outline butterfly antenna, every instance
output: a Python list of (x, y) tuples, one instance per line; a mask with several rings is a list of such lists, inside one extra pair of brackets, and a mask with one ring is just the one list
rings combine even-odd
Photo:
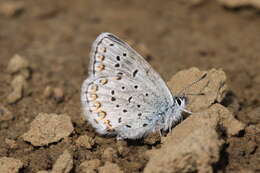
[(207, 73), (204, 73), (200, 78), (194, 81), (190, 84), (181, 90), (178, 94), (178, 96), (185, 96), (186, 94), (186, 90), (190, 88), (192, 86), (203, 79), (207, 76)]

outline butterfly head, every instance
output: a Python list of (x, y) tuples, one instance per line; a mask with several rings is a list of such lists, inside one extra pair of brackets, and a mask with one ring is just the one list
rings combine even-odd
[(185, 109), (185, 105), (186, 106), (188, 102), (188, 98), (187, 95), (203, 95), (203, 93), (198, 93), (194, 94), (190, 93), (186, 93), (187, 88), (188, 89), (195, 84), (203, 79), (207, 76), (207, 73), (204, 74), (198, 79), (194, 81), (190, 84), (181, 90), (177, 96), (175, 98), (175, 105), (177, 105), (179, 109), (180, 110), (189, 114), (193, 113)]
[(184, 109), (187, 104), (188, 100), (188, 98), (187, 97), (183, 95), (184, 96), (176, 96), (175, 101), (175, 105), (177, 105), (181, 108), (179, 109)]

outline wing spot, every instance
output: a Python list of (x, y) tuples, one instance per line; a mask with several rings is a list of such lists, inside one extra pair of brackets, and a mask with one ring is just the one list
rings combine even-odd
[(98, 90), (98, 86), (94, 84), (93, 84), (89, 87), (89, 91), (92, 92), (96, 92)]
[(114, 89), (113, 91), (112, 89), (111, 94), (114, 95), (115, 93)]
[(116, 56), (116, 60), (119, 61), (120, 61), (120, 56)]
[(114, 46), (114, 44), (112, 43), (110, 43), (109, 46)]
[(99, 113), (98, 111), (99, 118), (97, 119), (103, 120), (105, 117), (106, 116), (106, 112), (102, 111), (100, 111)]
[(116, 65), (115, 63), (115, 67), (118, 67), (116, 68), (120, 67), (120, 65), (118, 62)]
[(100, 61), (103, 61), (105, 58), (105, 56), (101, 55), (100, 55), (96, 58)]
[(98, 102), (95, 102), (94, 106), (98, 108), (102, 107), (101, 106), (101, 103), (97, 101)]
[(138, 85), (135, 85), (134, 88), (137, 89), (138, 87)]
[(132, 99), (132, 97), (131, 95), (128, 99), (129, 104), (130, 103)]
[(135, 77), (138, 71), (139, 70), (135, 70), (133, 73), (133, 77)]
[(131, 126), (130, 125), (126, 125), (126, 127), (131, 128)]
[(128, 54), (124, 53), (123, 52), (123, 56), (126, 56)]
[(91, 94), (90, 96), (89, 94), (89, 99), (92, 101), (97, 99), (97, 95), (95, 94)]
[(91, 108), (92, 111), (97, 112), (100, 107), (101, 107), (101, 103), (99, 102), (95, 102), (93, 106)]
[(105, 53), (106, 52), (106, 48), (105, 47), (101, 47), (100, 50), (101, 52)]
[(121, 87), (123, 91), (125, 88), (124, 86)]
[(109, 81), (106, 79), (102, 79), (98, 81), (103, 85), (107, 83)]
[(138, 104), (137, 107), (140, 108), (142, 106)]
[(149, 96), (148, 92), (147, 94), (146, 92), (145, 96)]
[(96, 69), (97, 71), (101, 71), (105, 69), (105, 65), (101, 64), (97, 66), (96, 65)]
[(128, 111), (125, 109), (122, 111), (125, 113)]
[(121, 80), (123, 78), (121, 76), (120, 76), (113, 77), (113, 80)]
[(111, 125), (109, 120), (106, 120), (105, 119), (104, 124), (108, 126), (106, 127), (110, 130), (112, 130), (112, 125)]
[(116, 105), (117, 108), (121, 107), (119, 106), (121, 105)]
[(117, 99), (115, 97), (111, 97), (111, 101), (115, 101)]
[(143, 124), (143, 127), (145, 127), (149, 124)]
[(122, 117), (119, 117), (118, 119), (118, 123), (121, 123), (122, 121)]
[(116, 73), (121, 76), (124, 74), (121, 72)]
[(139, 118), (141, 115), (142, 117), (142, 113), (138, 113)]

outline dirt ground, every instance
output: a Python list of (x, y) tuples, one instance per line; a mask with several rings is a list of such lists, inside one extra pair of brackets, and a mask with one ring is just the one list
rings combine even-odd
[[(73, 167), (71, 172), (78, 172), (79, 166), (83, 161), (97, 159), (103, 163), (107, 160), (117, 164), (123, 172), (143, 172), (148, 160), (144, 153), (149, 150), (154, 150), (161, 147), (161, 143), (151, 144), (140, 141), (117, 142), (115, 138), (107, 138), (98, 136), (92, 128), (82, 118), (80, 99), (80, 87), (87, 74), (90, 47), (96, 36), (102, 32), (110, 32), (129, 42), (133, 43), (133, 47), (137, 49), (162, 76), (166, 81), (180, 70), (195, 67), (204, 70), (215, 68), (221, 68), (227, 75), (229, 91), (222, 104), (234, 113), (234, 117), (246, 125), (245, 130), (238, 135), (226, 138), (226, 144), (220, 155), (220, 159), (213, 167), (214, 172), (247, 172), (243, 170), (254, 172), (260, 172), (260, 129), (260, 52), (260, 17), (259, 10), (250, 6), (232, 9), (224, 7), (216, 1), (198, 1), (170, 0), (160, 1), (152, 0), (148, 1), (132, 0), (113, 0), (109, 1), (101, 0), (92, 1), (88, 0), (36, 0), (23, 0), (21, 4), (8, 10), (0, 12), (0, 104), (10, 111), (13, 117), (7, 120), (0, 121), (0, 157), (8, 156), (20, 160), (24, 163), (20, 173), (28, 173), (51, 169), (53, 164), (66, 148), (73, 154)], [(24, 141), (21, 137), (30, 127), (31, 123), (39, 113), (67, 114), (71, 119), (74, 129), (70, 136), (46, 146), (36, 146)], [(7, 69), (9, 61), (16, 53), (26, 58), (31, 65), (31, 76), (27, 80), (29, 90), (28, 94), (15, 103), (9, 104), (7, 98), (12, 91), (11, 82), (13, 77)], [(75, 140), (83, 134), (95, 138), (95, 143), (92, 147), (86, 148), (77, 146)], [(109, 149), (115, 149), (119, 144), (124, 152), (114, 157), (103, 157), (104, 151), (111, 153)], [(47, 86), (57, 89), (57, 98), (45, 98)], [(14, 1), (4, 1), (9, 3)]]

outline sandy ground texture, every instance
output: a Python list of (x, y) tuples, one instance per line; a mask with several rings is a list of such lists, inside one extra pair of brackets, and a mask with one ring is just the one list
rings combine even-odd
[[(158, 172), (247, 173), (260, 172), (260, 58), (260, 27), (259, 2), (255, 0), (241, 0), (237, 1), (221, 0), (212, 1), (202, 0), (151, 1), (135, 0), (90, 1), (86, 0), (41, 0), (1, 0), (0, 5), (0, 172), (13, 173), (107, 173)], [(100, 32), (110, 32), (125, 40), (144, 56), (147, 61), (163, 76), (173, 93), (177, 93), (183, 88), (207, 72), (207, 77), (189, 88), (188, 93), (204, 93), (200, 95), (190, 95), (187, 109), (193, 112), (191, 116), (185, 115), (182, 122), (161, 137), (156, 133), (139, 140), (118, 141), (113, 137), (100, 137), (82, 116), (80, 100), (80, 88), (83, 81), (87, 76), (88, 56), (91, 44)]]

